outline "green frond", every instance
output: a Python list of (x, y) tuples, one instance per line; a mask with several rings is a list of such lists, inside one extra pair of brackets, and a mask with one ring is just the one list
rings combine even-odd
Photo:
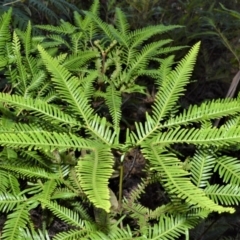
[(54, 174), (43, 169), (38, 167), (30, 167), (28, 166), (27, 168), (23, 166), (24, 167), (19, 166), (15, 166), (4, 164), (5, 165), (0, 165), (0, 169), (9, 171), (17, 174), (23, 177), (33, 178), (46, 179), (52, 180), (53, 179), (57, 179), (60, 177), (56, 174)]
[(156, 124), (156, 123), (148, 113), (146, 111), (146, 120), (144, 123), (144, 124), (140, 122), (135, 122), (136, 132), (131, 132), (129, 138), (130, 136), (130, 141), (133, 143), (137, 143), (137, 145), (141, 144), (143, 142), (157, 129)]
[(46, 200), (50, 200), (51, 196), (53, 193), (57, 185), (57, 183), (55, 179), (51, 179), (47, 181), (42, 185), (42, 192), (40, 194), (40, 198), (42, 198)]
[(191, 169), (191, 179), (192, 181), (197, 187), (202, 188), (206, 187), (212, 175), (213, 169), (215, 164), (217, 160), (216, 158), (211, 151), (203, 150), (198, 150), (196, 152), (191, 160), (190, 165)]
[[(60, 65), (59, 65), (58, 61), (54, 59), (40, 46), (38, 46), (39, 51), (41, 55), (45, 65), (52, 75), (52, 80), (55, 86), (56, 90), (64, 100), (66, 100), (72, 108), (76, 115), (80, 115), (88, 126), (89, 122), (92, 117), (93, 113), (93, 110), (88, 102), (88, 99), (82, 97), (83, 94), (80, 88), (80, 83), (79, 79), (71, 75), (71, 73), (64, 67)], [(96, 72), (92, 72), (92, 74), (96, 77), (97, 77)]]
[(29, 215), (28, 208), (27, 204), (22, 204), (15, 208), (15, 211), (9, 214), (7, 219), (5, 223), (2, 232), (2, 236), (1, 234), (2, 239), (13, 240), (19, 239), (20, 233), (22, 228), (26, 228), (27, 223), (30, 221), (30, 217)]
[(9, 212), (11, 211), (18, 205), (25, 202), (26, 201), (26, 197), (22, 195), (14, 195), (10, 193), (2, 192), (0, 192), (0, 211), (3, 212)]
[(107, 87), (106, 91), (105, 100), (106, 100), (106, 104), (108, 107), (112, 118), (114, 131), (118, 134), (120, 130), (120, 126), (119, 126), (121, 118), (121, 110), (122, 98), (119, 91), (115, 88), (113, 84), (111, 84)]
[(240, 127), (236, 127), (234, 126), (230, 128), (225, 128), (224, 126), (218, 129), (216, 128), (199, 129), (193, 128), (189, 129), (185, 129), (177, 128), (168, 130), (170, 131), (164, 132), (159, 132), (157, 137), (154, 140), (155, 145), (160, 144), (167, 145), (175, 143), (184, 143), (200, 145), (213, 146), (213, 145), (218, 146), (226, 146), (230, 144), (234, 144), (239, 142), (240, 140)]
[(8, 176), (9, 178), (9, 173), (5, 171), (0, 170), (0, 192), (6, 192), (9, 185)]
[(166, 117), (176, 104), (176, 103), (179, 98), (183, 93), (185, 87), (188, 82), (194, 66), (199, 48), (200, 48), (200, 43), (196, 43), (189, 52), (178, 64), (174, 71), (169, 74), (165, 80), (165, 82), (161, 88), (158, 92), (155, 97), (155, 102), (153, 106), (153, 118), (155, 122), (159, 122), (165, 117)]
[(68, 55), (68, 56), (65, 61), (64, 61), (62, 65), (70, 71), (76, 71), (78, 72), (80, 68), (84, 67), (85, 63), (86, 65), (88, 61), (93, 59), (96, 58), (98, 53), (95, 51), (87, 51), (81, 52), (83, 51), (78, 51), (78, 53), (70, 55)]
[(126, 16), (122, 11), (120, 8), (116, 8), (115, 13), (116, 17), (116, 21), (115, 24), (117, 28), (117, 29), (123, 36), (127, 36), (130, 30), (130, 26), (127, 20)]
[(234, 115), (240, 112), (240, 107), (239, 100), (231, 99), (220, 99), (216, 100), (213, 100), (202, 103), (200, 106), (194, 105), (190, 105), (188, 109), (184, 109), (182, 113), (175, 117), (171, 118), (163, 124), (163, 127), (171, 127), (181, 125), (185, 125), (190, 124), (194, 122), (201, 122), (206, 120), (217, 119), (225, 116), (229, 116)]
[(10, 38), (10, 31), (9, 27), (11, 19), (12, 11), (11, 7), (8, 11), (3, 14), (2, 15), (0, 18), (0, 37), (1, 35), (0, 42), (0, 53), (1, 57), (5, 55), (5, 49), (4, 51), (7, 42), (9, 42)]
[(66, 223), (79, 228), (84, 228), (84, 221), (81, 220), (79, 215), (75, 212), (65, 207), (64, 207), (53, 201), (49, 201), (45, 199), (39, 199), (40, 202), (48, 209), (52, 212), (53, 212), (55, 216), (56, 216), (63, 221), (66, 222)]
[(95, 114), (94, 118), (90, 121), (88, 126), (87, 127), (87, 132), (91, 134), (92, 137), (96, 137), (109, 146), (110, 146), (118, 139), (116, 139), (118, 132), (113, 131), (106, 119), (105, 117), (101, 118), (96, 114)]
[(31, 44), (32, 30), (31, 23), (29, 20), (27, 27), (27, 28), (24, 35), (24, 48), (26, 57), (28, 57), (30, 54), (31, 48)]
[(130, 44), (131, 48), (138, 48), (143, 42), (147, 40), (151, 37), (155, 35), (160, 34), (182, 27), (183, 26), (177, 25), (172, 25), (168, 26), (164, 25), (158, 25), (156, 26), (150, 26), (140, 29), (138, 29), (129, 33), (128, 37), (128, 41)]
[(63, 112), (63, 111), (56, 107), (47, 103), (47, 102), (37, 99), (27, 98), (12, 94), (12, 95), (4, 93), (0, 93), (0, 102), (9, 104), (10, 105), (15, 107), (19, 107), (23, 109), (27, 110), (31, 112), (37, 117), (39, 117), (52, 123), (63, 124), (68, 124), (71, 126), (81, 126), (81, 123), (77, 121), (69, 115)]
[(145, 45), (141, 51), (133, 57), (135, 58), (133, 59), (129, 59), (128, 57), (128, 62), (129, 60), (130, 64), (128, 67), (130, 72), (133, 73), (141, 69), (141, 70), (145, 69), (152, 57), (153, 57), (160, 54), (158, 52), (162, 46), (171, 42), (173, 40), (162, 40), (155, 42)]
[[(84, 19), (82, 21), (78, 21), (78, 24), (83, 31), (85, 36), (87, 36), (88, 40), (94, 39), (95, 38), (95, 34), (97, 30), (97, 27), (94, 22), (92, 18), (92, 16), (99, 16), (100, 5), (99, 0), (95, 0), (91, 6), (89, 12), (91, 15), (85, 13)], [(77, 15), (79, 14), (75, 13), (75, 15)], [(75, 20), (76, 20), (76, 16), (75, 16)], [(78, 20), (80, 19), (79, 17)]]
[(66, 39), (63, 37), (59, 35), (55, 34), (50, 34), (52, 35), (48, 35), (48, 39), (54, 40), (52, 41), (58, 43), (58, 45), (62, 45), (68, 48), (69, 49), (71, 49), (71, 46), (67, 40), (68, 39)]
[(240, 166), (239, 159), (233, 157), (227, 156), (222, 156), (218, 158), (214, 169), (214, 172), (218, 172), (220, 176), (225, 183), (229, 183), (234, 185), (238, 185), (240, 182)]
[(78, 197), (78, 194), (71, 191), (67, 188), (56, 188), (51, 197), (51, 200), (64, 199), (71, 199), (75, 197)]
[(147, 231), (143, 232), (146, 234), (144, 234), (147, 239), (155, 240), (159, 239), (164, 240), (174, 239), (178, 239), (182, 234), (185, 235), (186, 231), (194, 226), (191, 222), (191, 220), (183, 217), (182, 215), (177, 215), (179, 216), (160, 216), (158, 224), (154, 224), (154, 225), (147, 228)]
[(117, 226), (113, 225), (115, 226), (111, 226), (109, 231), (107, 234), (103, 232), (99, 231), (94, 232), (90, 233), (87, 237), (89, 238), (84, 238), (84, 240), (89, 240), (87, 239), (94, 240), (99, 240), (103, 239), (106, 240), (126, 240), (139, 239), (143, 239), (145, 238), (138, 237), (134, 237), (133, 234), (128, 226), (127, 227), (126, 229), (122, 229)]
[[(98, 33), (99, 34), (98, 37), (99, 38), (102, 40), (109, 41), (107, 42), (112, 42), (114, 39), (115, 41), (113, 33), (111, 32), (111, 28), (108, 24), (101, 20), (101, 18), (96, 15), (95, 15), (91, 12), (87, 11), (89, 12), (86, 11), (85, 13), (87, 17), (91, 18), (91, 19), (95, 24), (104, 34), (102, 35)], [(92, 38), (96, 38), (96, 36), (91, 36)]]
[(110, 198), (110, 193), (108, 187), (108, 182), (113, 172), (113, 164), (114, 166), (113, 156), (111, 152), (111, 149), (104, 145), (92, 149), (91, 153), (85, 155), (78, 163), (76, 167), (76, 172), (82, 188), (85, 193), (90, 201), (95, 205), (95, 207), (104, 209), (107, 212), (109, 212), (111, 207)]
[(92, 232), (88, 230), (81, 230), (81, 231), (77, 229), (78, 230), (72, 230), (61, 232), (57, 234), (53, 237), (53, 240), (74, 240), (78, 239), (85, 240), (89, 239), (88, 236), (89, 232)]
[(14, 175), (10, 174), (8, 174), (9, 192), (10, 191), (13, 195), (18, 196), (16, 195), (20, 194), (21, 190), (20, 188), (20, 184), (18, 180)]
[(155, 102), (153, 106), (152, 116), (151, 117), (146, 114), (146, 120), (144, 124), (139, 123), (138, 125), (136, 122), (136, 134), (131, 132), (130, 137), (137, 145), (144, 141), (148, 138), (150, 138), (157, 134), (158, 130), (160, 127), (160, 121), (165, 117), (166, 117), (176, 104), (177, 100), (181, 95), (183, 91), (186, 84), (187, 84), (195, 62), (198, 49), (200, 45), (198, 42), (189, 52), (184, 59), (182, 59), (174, 71), (171, 72), (164, 80), (160, 89), (155, 97)]
[(159, 70), (157, 73), (159, 77), (155, 79), (157, 80), (155, 81), (158, 86), (158, 87), (160, 91), (161, 85), (165, 83), (165, 79), (167, 78), (170, 73), (172, 69), (172, 66), (174, 62), (174, 55), (170, 55), (172, 56), (169, 56), (160, 61), (161, 63)]
[(26, 89), (28, 81), (26, 69), (22, 62), (21, 46), (20, 41), (15, 31), (13, 34), (13, 45), (12, 43), (13, 52), (15, 56), (18, 73), (19, 76), (18, 77), (19, 83), (18, 81), (19, 87), (19, 89), (23, 96), (26, 94)]
[(26, 240), (51, 240), (47, 232), (43, 233), (44, 232), (38, 229), (38, 231), (34, 231), (32, 228), (30, 233), (30, 231), (27, 227), (26, 229), (19, 229), (21, 230), (20, 233), (20, 238)]
[(209, 185), (204, 191), (208, 197), (218, 204), (227, 205), (238, 205), (240, 201), (240, 187), (239, 189), (238, 185), (233, 185), (229, 184), (224, 186), (225, 185), (220, 185), (217, 184), (213, 185)]
[(35, 27), (39, 28), (40, 29), (50, 32), (57, 33), (65, 35), (68, 34), (72, 34), (77, 28), (69, 23), (67, 23), (63, 21), (62, 21), (60, 25), (61, 26), (45, 25), (36, 25)]
[(153, 146), (145, 147), (142, 151), (146, 158), (149, 159), (152, 169), (157, 171), (160, 175), (165, 188), (167, 189), (168, 194), (173, 194), (190, 204), (192, 204), (207, 210), (212, 211), (216, 211), (220, 213), (223, 212), (228, 212), (233, 213), (235, 209), (231, 208), (226, 208), (216, 204), (210, 199), (205, 195), (204, 191), (195, 186), (190, 180), (189, 173), (182, 169), (181, 165), (181, 161), (172, 154), (168, 153), (164, 153), (162, 149), (152, 145)]

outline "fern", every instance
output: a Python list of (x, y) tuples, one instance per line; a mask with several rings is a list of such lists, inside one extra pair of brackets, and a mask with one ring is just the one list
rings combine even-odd
[[(240, 140), (239, 111), (239, 98), (207, 101), (199, 105), (191, 105), (186, 109), (181, 109), (178, 103), (189, 82), (201, 43), (196, 43), (183, 58), (175, 63), (173, 53), (184, 46), (169, 46), (172, 40), (163, 38), (161, 34), (181, 27), (158, 25), (132, 31), (123, 10), (116, 9), (115, 21), (111, 25), (101, 20), (99, 16), (100, 3), (96, 0), (88, 12), (74, 13), (74, 24), (61, 20), (58, 26), (44, 25), (36, 26), (45, 36), (36, 34), (30, 21), (24, 30), (14, 29), (11, 35), (8, 29), (11, 9), (0, 18), (0, 49), (1, 54), (0, 67), (12, 87), (0, 95), (0, 156), (0, 211), (7, 215), (1, 238), (6, 239), (49, 239), (47, 219), (57, 218), (69, 225), (69, 230), (56, 234), (52, 239), (177, 239), (182, 235), (189, 236), (189, 231), (214, 212), (223, 213), (234, 213), (234, 206), (239, 205), (239, 160), (229, 155), (227, 149), (236, 147)], [(130, 175), (123, 172), (130, 149), (138, 149), (147, 162), (144, 174), (146, 177), (137, 188), (122, 196), (122, 184)], [(141, 195), (153, 182), (161, 185), (161, 193), (165, 199), (155, 210), (141, 204)], [(43, 219), (41, 229), (36, 230), (29, 212), (39, 207), (43, 212)], [(137, 114), (140, 107), (139, 95), (151, 97), (153, 103), (139, 118)], [(194, 146), (192, 156), (186, 156), (178, 149), (182, 144)], [(156, 94), (152, 97), (143, 81), (151, 80), (156, 88)], [(212, 121), (224, 117), (230, 117), (220, 128), (214, 127)], [(52, 10), (42, 3), (33, 2), (33, 4), (48, 15)], [(114, 192), (109, 186), (110, 178), (119, 183), (119, 192)], [(63, 6), (72, 7), (64, 1), (50, 1), (57, 8), (63, 10)], [(223, 183), (214, 181), (215, 176), (220, 177)], [(135, 158), (130, 164), (134, 165)]]

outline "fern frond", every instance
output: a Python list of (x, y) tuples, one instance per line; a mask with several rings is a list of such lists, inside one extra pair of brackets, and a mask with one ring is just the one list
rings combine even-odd
[(108, 187), (108, 180), (111, 176), (113, 172), (113, 163), (114, 165), (113, 157), (111, 153), (111, 149), (106, 146), (102, 146), (94, 149), (91, 153), (87, 154), (79, 161), (76, 167), (76, 173), (81, 184), (82, 189), (86, 194), (91, 202), (95, 205), (95, 207), (101, 208), (108, 212), (110, 211), (111, 204), (110, 201), (110, 193)]
[(79, 228), (84, 228), (84, 221), (81, 220), (79, 215), (75, 212), (67, 208), (60, 205), (55, 202), (46, 200), (47, 199), (39, 199), (40, 202), (48, 209), (52, 212), (59, 218), (66, 223)]
[(153, 119), (158, 123), (165, 117), (166, 117), (170, 110), (173, 109), (178, 99), (182, 94), (184, 90), (184, 88), (189, 81), (190, 75), (193, 69), (194, 63), (195, 65), (196, 58), (200, 45), (200, 43), (196, 43), (189, 52), (179, 63), (175, 69), (175, 70), (170, 73), (165, 80), (166, 82), (157, 94), (155, 102), (153, 106)]
[(200, 145), (213, 146), (213, 145), (218, 146), (226, 146), (230, 144), (234, 144), (239, 142), (240, 140), (240, 127), (236, 127), (234, 126), (230, 128), (225, 128), (224, 126), (220, 128), (197, 129), (193, 128), (189, 129), (185, 129), (177, 128), (168, 130), (170, 131), (164, 132), (159, 132), (157, 137), (153, 139), (155, 143), (158, 144), (168, 145), (174, 143), (184, 143)]
[(5, 164), (4, 165), (0, 165), (0, 169), (2, 169), (7, 170), (20, 175), (20, 176), (25, 177), (33, 178), (46, 179), (52, 180), (53, 179), (57, 179), (60, 177), (56, 174), (54, 174), (43, 169), (38, 167), (31, 167), (30, 169), (29, 165), (27, 168), (23, 166), (23, 167), (18, 166), (14, 166)]
[[(81, 30), (82, 29), (83, 31), (85, 36), (87, 36), (87, 38), (89, 41), (95, 38), (95, 34), (97, 30), (97, 27), (94, 22), (92, 18), (92, 16), (99, 16), (100, 5), (99, 0), (95, 0), (91, 6), (89, 12), (92, 15), (85, 14), (85, 17), (82, 21), (80, 19), (82, 18), (77, 18), (77, 15), (80, 15), (75, 12), (74, 18), (76, 23), (77, 23)], [(80, 21), (78, 21), (79, 19)]]
[(43, 233), (43, 230), (42, 232), (39, 228), (37, 232), (32, 229), (31, 228), (31, 233), (30, 231), (27, 227), (26, 229), (20, 229), (20, 236), (18, 236), (22, 239), (27, 240), (51, 240), (47, 232)]
[(157, 85), (159, 90), (160, 90), (161, 86), (165, 83), (165, 79), (167, 78), (170, 73), (172, 69), (172, 66), (174, 62), (174, 55), (170, 55), (172, 56), (169, 56), (160, 61), (161, 63), (160, 67), (157, 73), (157, 75), (160, 77), (156, 78), (156, 81), (155, 81)]
[[(86, 11), (85, 12), (86, 16), (92, 19), (90, 20), (93, 21), (98, 28), (101, 29), (104, 34), (105, 35), (101, 35), (99, 32), (97, 38), (103, 40), (110, 42), (112, 42), (114, 39), (115, 41), (114, 36), (111, 31), (111, 28), (108, 24), (101, 20), (101, 18), (96, 15), (95, 16), (92, 12)], [(96, 36), (91, 36), (93, 40)], [(92, 34), (94, 33), (96, 32), (92, 32)]]
[(230, 116), (239, 113), (240, 109), (239, 100), (229, 99), (220, 99), (218, 100), (213, 100), (202, 103), (200, 106), (194, 105), (190, 105), (188, 109), (183, 111), (184, 112), (175, 117), (170, 119), (163, 124), (164, 127), (171, 127), (177, 125), (184, 125), (189, 124), (195, 122), (199, 122), (207, 120), (216, 119), (226, 116)]
[[(93, 114), (93, 110), (88, 102), (88, 98), (84, 97), (84, 93), (81, 90), (79, 80), (75, 77), (71, 76), (70, 72), (62, 66), (59, 65), (57, 61), (52, 58), (40, 45), (39, 50), (44, 62), (46, 66), (53, 76), (52, 80), (56, 88), (59, 93), (72, 107), (74, 112), (82, 117), (85, 122), (87, 129), (94, 135), (98, 137), (106, 142), (110, 139), (114, 139), (114, 135), (110, 135), (110, 130), (108, 129), (99, 128), (100, 121), (99, 117), (92, 118)], [(93, 77), (97, 77), (97, 72), (95, 71), (90, 73)], [(104, 117), (101, 121), (101, 125), (105, 122)], [(112, 142), (108, 142), (109, 145)]]
[(80, 138), (72, 134), (60, 133), (44, 131), (37, 131), (31, 130), (33, 131), (15, 131), (12, 133), (10, 132), (0, 133), (0, 145), (5, 146), (14, 147), (18, 146), (18, 148), (24, 148), (28, 147), (29, 150), (34, 149), (43, 149), (47, 151), (52, 151), (56, 149), (60, 150), (73, 149), (90, 149), (94, 146), (99, 144), (96, 140), (96, 142)]
[(147, 230), (148, 231), (143, 232), (147, 239), (157, 239), (166, 240), (173, 239), (177, 239), (183, 234), (185, 234), (188, 229), (193, 227), (194, 226), (190, 219), (185, 218), (181, 215), (178, 216), (160, 216), (158, 224), (154, 224), (153, 226), (149, 226)]
[(106, 91), (105, 100), (106, 100), (106, 104), (108, 107), (112, 118), (114, 131), (118, 134), (120, 130), (119, 126), (121, 118), (121, 109), (122, 99), (119, 91), (117, 91), (113, 84), (111, 84), (107, 87)]
[(194, 155), (192, 159), (191, 160), (191, 179), (192, 181), (197, 187), (202, 188), (206, 187), (206, 186), (212, 175), (212, 172), (215, 164), (217, 160), (215, 156), (209, 151), (205, 150), (198, 150)]
[[(89, 127), (86, 129), (88, 133), (89, 133), (94, 137), (98, 137), (96, 138), (101, 139), (101, 141), (109, 146), (110, 146), (115, 142), (117, 135), (118, 132), (112, 131), (112, 129), (108, 126), (109, 124), (106, 119), (105, 117), (101, 118), (97, 115), (95, 115), (93, 119), (89, 122)], [(95, 134), (92, 134), (93, 133)]]
[(0, 192), (0, 211), (3, 212), (9, 212), (11, 211), (18, 205), (25, 202), (26, 201), (26, 197), (22, 195), (18, 196), (8, 193), (4, 192)]
[(116, 16), (116, 21), (115, 26), (116, 24), (117, 29), (123, 36), (127, 36), (130, 30), (130, 26), (128, 22), (127, 23), (126, 15), (122, 12), (120, 8), (116, 8), (115, 12)]
[(21, 190), (20, 189), (20, 184), (17, 178), (11, 174), (8, 174), (8, 178), (9, 188), (10, 192), (16, 196), (19, 194), (20, 194)]
[(128, 59), (129, 62), (130, 60), (129, 70), (132, 74), (137, 71), (141, 69), (141, 70), (145, 69), (147, 65), (153, 56), (159, 55), (158, 52), (158, 51), (163, 45), (167, 44), (172, 41), (170, 40), (162, 40), (148, 44), (145, 46), (143, 48), (139, 53), (134, 56), (134, 59)]
[(88, 61), (93, 59), (96, 58), (98, 53), (95, 51), (87, 51), (81, 52), (83, 51), (79, 51), (75, 54), (69, 55), (63, 63), (62, 65), (68, 69), (70, 71), (79, 71), (79, 69), (85, 65)]
[(52, 32), (66, 35), (67, 34), (72, 34), (77, 28), (69, 23), (67, 25), (66, 22), (62, 21), (60, 25), (61, 26), (45, 25), (38, 25), (34, 26), (40, 29), (45, 30), (49, 32)]
[(227, 205), (238, 205), (240, 201), (240, 187), (239, 189), (238, 185), (233, 185), (229, 184), (224, 186), (222, 185), (214, 184), (216, 185), (209, 185), (204, 191), (208, 197), (218, 204)]
[(40, 198), (42, 198), (46, 200), (50, 200), (51, 196), (53, 193), (57, 185), (57, 183), (55, 179), (51, 179), (47, 181), (42, 185), (42, 192), (40, 194)]
[(30, 218), (27, 204), (20, 204), (15, 210), (15, 211), (8, 215), (7, 221), (5, 223), (2, 232), (2, 236), (1, 234), (2, 239), (13, 240), (19, 239), (20, 234), (22, 229), (26, 228), (27, 223), (30, 222)]
[(6, 192), (9, 185), (8, 177), (9, 173), (5, 171), (0, 170), (0, 192)]
[(0, 102), (6, 103), (12, 105), (10, 106), (14, 106), (19, 107), (23, 109), (28, 110), (33, 113), (36, 117), (39, 117), (52, 123), (68, 124), (71, 126), (81, 126), (80, 122), (77, 121), (69, 115), (65, 113), (58, 108), (43, 101), (39, 99), (35, 100), (35, 99), (23, 97), (16, 95), (12, 94), (12, 95), (4, 93), (0, 93)]
[(218, 172), (220, 176), (223, 180), (225, 183), (229, 183), (233, 185), (238, 185), (240, 182), (240, 166), (239, 159), (233, 157), (227, 156), (222, 156), (218, 158), (214, 169), (214, 172)]
[(130, 44), (131, 48), (137, 48), (145, 41), (151, 37), (155, 35), (160, 34), (182, 27), (183, 26), (177, 25), (172, 25), (168, 26), (162, 25), (159, 25), (155, 26), (151, 26), (140, 29), (138, 29), (129, 33), (128, 37), (128, 41)]
[(7, 42), (10, 40), (10, 31), (9, 27), (11, 19), (12, 11), (12, 9), (9, 9), (8, 11), (3, 14), (0, 18), (0, 37), (1, 35), (0, 42), (0, 53), (1, 57), (5, 55), (5, 49), (4, 51)]
[(152, 145), (153, 146), (145, 147), (143, 150), (144, 155), (150, 160), (150, 164), (154, 167), (151, 168), (155, 170), (162, 176), (162, 181), (169, 194), (173, 194), (190, 204), (192, 204), (207, 210), (221, 212), (228, 212), (233, 213), (235, 209), (231, 208), (226, 208), (216, 204), (210, 199), (205, 195), (204, 191), (203, 191), (192, 184), (189, 178), (189, 173), (185, 171), (181, 168), (180, 160), (177, 159), (174, 155), (168, 154), (163, 152), (163, 150)]
[(191, 49), (184, 59), (182, 59), (174, 71), (172, 71), (165, 80), (165, 83), (163, 82), (162, 86), (158, 92), (155, 97), (155, 102), (153, 106), (152, 117), (146, 115), (147, 119), (145, 123), (146, 129), (142, 126), (140, 130), (141, 131), (137, 130), (137, 135), (133, 133), (130, 134), (130, 138), (132, 138), (136, 143), (137, 141), (137, 145), (144, 141), (148, 138), (152, 137), (158, 130), (160, 126), (160, 120), (161, 122), (165, 116), (172, 110), (183, 91), (186, 84), (188, 83), (190, 75), (193, 69), (193, 66), (195, 62), (198, 50), (199, 50), (200, 44), (198, 43)]

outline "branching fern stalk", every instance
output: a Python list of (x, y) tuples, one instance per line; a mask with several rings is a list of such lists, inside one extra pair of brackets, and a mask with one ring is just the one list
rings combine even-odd
[[(0, 93), (1, 112), (0, 143), (2, 147), (0, 162), (0, 211), (8, 215), (2, 231), (2, 239), (50, 239), (44, 224), (38, 232), (34, 227), (30, 212), (38, 206), (64, 221), (70, 226), (68, 231), (57, 234), (53, 239), (176, 239), (182, 234), (188, 235), (188, 231), (213, 212), (235, 212), (231, 205), (239, 203), (239, 160), (223, 154), (219, 151), (239, 143), (240, 137), (239, 117), (240, 107), (239, 99), (230, 99), (209, 101), (197, 106), (191, 106), (181, 111), (177, 103), (189, 81), (201, 43), (195, 44), (184, 58), (173, 68), (175, 57), (166, 55), (183, 47), (162, 47), (171, 42), (170, 39), (151, 41), (151, 37), (159, 38), (159, 34), (175, 29), (180, 26), (152, 26), (131, 32), (125, 16), (121, 10), (117, 8), (115, 26), (109, 25), (101, 21), (98, 16), (99, 2), (95, 1), (89, 12), (82, 15), (74, 13), (75, 26), (63, 21), (60, 26), (38, 26), (38, 28), (53, 33), (46, 37), (33, 36), (30, 22), (25, 32), (16, 29), (11, 35), (8, 29), (11, 17), (10, 10), (1, 17), (0, 36), (0, 63), (1, 69), (11, 86), (11, 90)], [(116, 203), (116, 196), (108, 186), (109, 180), (113, 175), (115, 163), (114, 151), (120, 153), (122, 162), (126, 153), (137, 146), (148, 161), (148, 179), (159, 182), (167, 193), (170, 202), (152, 210), (141, 205), (138, 200), (148, 183), (146, 178), (141, 185), (120, 203)], [(147, 89), (137, 82), (143, 76), (153, 79), (157, 89), (151, 111), (145, 114), (145, 120), (135, 123), (134, 127), (122, 129), (121, 125), (125, 116), (122, 110), (126, 94), (133, 96), (137, 93), (146, 94)], [(173, 151), (174, 145), (183, 143), (195, 145), (195, 154), (184, 162), (179, 159), (177, 151)], [(138, 230), (123, 225), (124, 212), (137, 221)], [(212, 121), (228, 115), (229, 119), (220, 129), (213, 126)], [(224, 185), (212, 183), (211, 178), (215, 171), (222, 179)], [(93, 205), (95, 216), (91, 216), (84, 206), (86, 202)], [(26, 187), (21, 186), (19, 179), (25, 182)], [(156, 219), (156, 224), (150, 224), (150, 219)]]

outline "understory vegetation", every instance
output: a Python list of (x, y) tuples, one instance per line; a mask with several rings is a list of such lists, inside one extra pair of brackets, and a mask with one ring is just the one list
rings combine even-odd
[[(16, 2), (3, 1), (0, 22), (0, 195), (0, 238), (4, 240), (29, 239), (53, 240), (104, 239), (114, 240), (125, 239), (184, 239), (188, 240), (227, 239), (238, 239), (239, 233), (240, 171), (239, 151), (240, 133), (240, 96), (236, 90), (240, 79), (239, 65), (239, 27), (240, 13), (223, 4), (219, 5), (195, 2), (191, 4), (169, 3), (164, 10), (159, 1), (100, 1), (96, 0), (78, 4), (74, 1), (57, 0), (45, 3), (36, 1)], [(228, 19), (228, 27), (223, 24), (221, 15)], [(224, 60), (216, 55), (223, 48)], [(215, 86), (225, 88), (219, 95)], [(172, 15), (173, 8), (176, 14)], [(214, 60), (210, 67), (209, 62)]]

